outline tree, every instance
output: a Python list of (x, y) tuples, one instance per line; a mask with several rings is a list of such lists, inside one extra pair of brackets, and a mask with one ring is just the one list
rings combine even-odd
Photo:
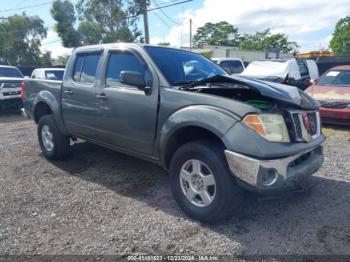
[(28, 16), (24, 13), (21, 15), (16, 15), (10, 16), (5, 20), (0, 23), (0, 64), (21, 65), (31, 65), (35, 64), (44, 65), (51, 65), (51, 54), (49, 53), (42, 54), (40, 50), (41, 42), (47, 35), (47, 30), (44, 26), (44, 21), (37, 16)]
[(130, 1), (132, 0), (79, 0), (75, 7), (70, 0), (56, 0), (53, 4), (51, 11), (52, 16), (56, 22), (55, 29), (62, 39), (64, 47), (74, 47), (82, 45), (91, 44), (106, 43), (123, 41), (124, 42), (132, 42), (139, 38), (141, 34), (138, 30), (136, 25), (137, 17), (142, 9), (142, 0)]
[(58, 34), (62, 40), (64, 47), (75, 47), (79, 45), (80, 41), (80, 36), (78, 32), (74, 27), (75, 21), (76, 23), (76, 18), (74, 6), (69, 0), (63, 1), (54, 1), (51, 10), (51, 14), (53, 18), (56, 22), (54, 29)]
[(258, 32), (251, 34), (243, 34), (240, 38), (240, 43), (239, 47), (242, 49), (251, 50), (259, 50), (263, 51), (267, 48), (276, 48), (286, 53), (292, 51), (293, 49), (290, 45), (288, 41), (288, 37), (284, 34), (279, 33), (275, 34), (271, 34), (270, 29), (266, 29), (266, 30), (259, 32)]
[(238, 28), (235, 27), (227, 22), (223, 21), (218, 23), (207, 23), (203, 26), (198, 28), (193, 38), (193, 45), (196, 47), (200, 47), (204, 45), (204, 44), (215, 45), (234, 46), (238, 46)]
[(341, 19), (337, 22), (333, 36), (330, 42), (330, 47), (336, 54), (341, 55), (346, 54), (350, 54), (350, 16)]
[(159, 42), (158, 45), (161, 46), (170, 46), (170, 43), (168, 42)]

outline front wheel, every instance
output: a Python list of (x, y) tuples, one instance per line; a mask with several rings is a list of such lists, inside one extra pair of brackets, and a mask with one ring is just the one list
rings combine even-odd
[(46, 158), (50, 159), (55, 160), (63, 158), (69, 154), (70, 144), (70, 140), (69, 136), (66, 136), (61, 133), (52, 115), (46, 115), (41, 117), (39, 121), (38, 127), (38, 131), (37, 133), (40, 146), (43, 153)]
[(243, 192), (236, 184), (234, 179), (228, 167), (226, 159), (224, 155), (224, 148), (220, 144), (210, 141), (198, 141), (188, 143), (180, 147), (175, 153), (172, 159), (169, 170), (172, 190), (176, 201), (186, 214), (193, 218), (206, 223), (214, 222), (231, 216), (242, 201)]

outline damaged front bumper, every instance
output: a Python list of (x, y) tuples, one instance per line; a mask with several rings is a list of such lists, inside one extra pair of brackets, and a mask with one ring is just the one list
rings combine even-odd
[(318, 146), (294, 155), (278, 159), (264, 160), (257, 159), (240, 154), (229, 150), (225, 150), (225, 154), (231, 171), (236, 178), (250, 189), (260, 192), (278, 191), (290, 188), (294, 188), (298, 185), (301, 185), (305, 179), (315, 173), (321, 166), (324, 160), (322, 146)]

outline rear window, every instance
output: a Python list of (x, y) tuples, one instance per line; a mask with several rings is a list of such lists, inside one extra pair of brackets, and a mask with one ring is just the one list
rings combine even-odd
[(45, 72), (45, 78), (49, 80), (63, 80), (64, 71), (60, 70), (49, 70)]
[(350, 70), (343, 70), (339, 71), (335, 70), (331, 70), (321, 76), (317, 84), (320, 85), (325, 85), (344, 86), (350, 86)]
[(77, 56), (75, 67), (73, 75), (73, 80), (84, 83), (92, 83), (95, 81), (96, 77), (97, 67), (99, 62), (100, 56), (100, 54), (83, 54)]
[(8, 67), (10, 68), (6, 67), (0, 67), (0, 77), (10, 77), (19, 78), (23, 78), (23, 74), (16, 68)]

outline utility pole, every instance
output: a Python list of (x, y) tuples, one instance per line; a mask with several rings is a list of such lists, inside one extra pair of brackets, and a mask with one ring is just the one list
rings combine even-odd
[(192, 20), (190, 17), (190, 52), (192, 49)]
[(149, 0), (142, 0), (143, 10), (144, 29), (145, 37), (145, 43), (148, 44), (149, 44), (149, 33), (148, 20), (148, 16), (147, 11), (148, 5), (147, 1)]

